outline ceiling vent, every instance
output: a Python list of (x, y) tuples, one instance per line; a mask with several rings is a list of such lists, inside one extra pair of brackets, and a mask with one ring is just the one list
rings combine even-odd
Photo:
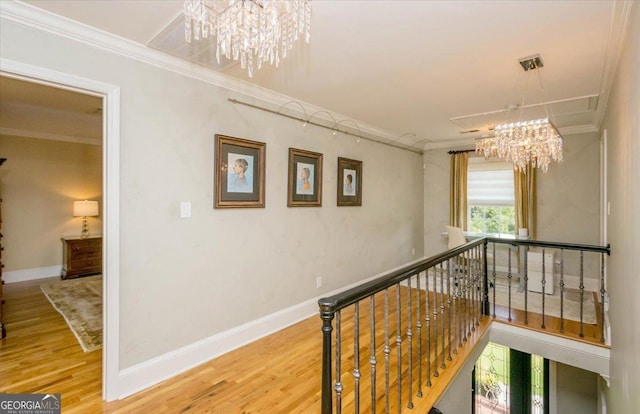
[(171, 55), (221, 72), (238, 63), (238, 61), (228, 60), (221, 54), (219, 65), (216, 59), (216, 45), (214, 35), (206, 39), (194, 40), (188, 44), (185, 39), (185, 20), (183, 15), (180, 15), (152, 40), (148, 44), (148, 46)]

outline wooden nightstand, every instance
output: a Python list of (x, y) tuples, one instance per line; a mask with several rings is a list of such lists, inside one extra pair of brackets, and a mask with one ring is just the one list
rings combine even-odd
[(61, 275), (62, 279), (68, 279), (93, 274), (98, 274), (102, 272), (102, 237), (90, 237), (86, 238), (74, 237), (72, 238), (62, 238), (63, 248), (63, 266)]

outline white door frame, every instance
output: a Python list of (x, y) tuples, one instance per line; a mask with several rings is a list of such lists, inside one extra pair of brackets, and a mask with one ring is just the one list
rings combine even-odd
[(103, 99), (102, 159), (103, 163), (102, 185), (103, 197), (103, 233), (104, 237), (103, 250), (103, 315), (102, 398), (107, 401), (116, 400), (119, 395), (119, 292), (119, 180), (120, 128), (120, 87), (102, 82), (31, 65), (26, 64), (0, 57), (0, 75), (100, 97)]

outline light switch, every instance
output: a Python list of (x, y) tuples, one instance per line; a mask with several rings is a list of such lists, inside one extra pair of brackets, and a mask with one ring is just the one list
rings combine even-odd
[(180, 217), (183, 218), (190, 218), (191, 216), (191, 202), (186, 201), (182, 201), (180, 205)]

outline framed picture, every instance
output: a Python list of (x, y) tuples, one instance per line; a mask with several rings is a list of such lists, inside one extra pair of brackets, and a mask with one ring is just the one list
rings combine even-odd
[(362, 206), (362, 161), (354, 160), (340, 157), (338, 158), (337, 189), (337, 206)]
[(293, 148), (289, 148), (288, 187), (288, 198), (287, 207), (308, 206), (322, 206), (322, 168), (323, 154), (312, 152)]
[(216, 134), (215, 139), (215, 184), (216, 182), (214, 208), (265, 208), (265, 152), (266, 144), (259, 142)]

